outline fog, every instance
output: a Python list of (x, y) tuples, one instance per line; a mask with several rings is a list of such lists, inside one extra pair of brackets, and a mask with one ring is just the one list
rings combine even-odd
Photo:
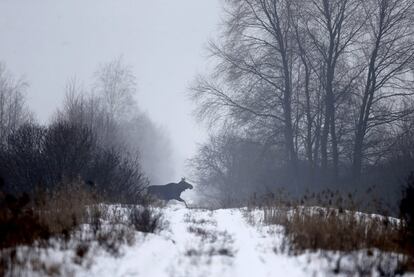
[(0, 2), (0, 59), (15, 76), (23, 75), (30, 85), (27, 91), (28, 104), (40, 122), (47, 123), (63, 101), (67, 81), (74, 76), (88, 86), (98, 66), (121, 56), (124, 63), (132, 67), (133, 72), (137, 79), (138, 92), (136, 97), (139, 107), (170, 136), (174, 155), (174, 173), (168, 179), (176, 179), (187, 174), (184, 162), (194, 154), (197, 142), (202, 142), (206, 135), (202, 128), (196, 124), (191, 114), (193, 107), (187, 96), (187, 90), (196, 73), (203, 72), (205, 63), (205, 42), (216, 32), (221, 11), (219, 0), (199, 1), (189, 0), (171, 1), (167, 0), (147, 1), (79, 1), (55, 1), (51, 0), (39, 1), (16, 1), (8, 0)]
[(318, 276), (404, 276), (414, 270), (414, 0), (18, 0), (0, 0), (0, 276)]

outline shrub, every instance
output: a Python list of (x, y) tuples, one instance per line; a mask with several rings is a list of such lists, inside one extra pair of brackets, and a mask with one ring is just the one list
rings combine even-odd
[(80, 177), (84, 180), (88, 180), (108, 200), (113, 202), (132, 203), (140, 201), (142, 189), (148, 182), (140, 166), (140, 161), (137, 155), (126, 153), (119, 147), (102, 146), (91, 129), (81, 124), (62, 121), (53, 124), (47, 127), (43, 127), (36, 124), (25, 124), (9, 136), (7, 145), (0, 149), (0, 173), (5, 179), (5, 190), (11, 193), (20, 194), (24, 192), (34, 195), (34, 188), (51, 191), (57, 189), (64, 181), (64, 177), (72, 180)]
[(121, 252), (120, 251), (121, 246), (126, 243), (126, 244), (131, 245), (133, 244), (135, 239), (133, 230), (125, 225), (110, 225), (109, 228), (102, 228), (96, 236), (96, 239), (101, 247), (102, 247), (109, 253), (114, 256), (119, 256)]
[(129, 217), (131, 225), (138, 231), (148, 233), (154, 233), (157, 229), (161, 227), (162, 223), (162, 214), (147, 206), (143, 207), (136, 206), (131, 209)]
[(89, 190), (81, 180), (78, 179), (73, 181), (67, 181), (59, 185), (58, 188), (50, 192), (44, 191), (38, 191), (36, 196), (33, 202), (27, 194), (23, 194), (19, 197), (15, 197), (9, 194), (5, 194), (4, 199), (0, 199), (0, 248), (11, 247), (21, 245), (30, 245), (37, 240), (47, 240), (49, 237), (63, 235), (68, 238), (71, 232), (82, 223), (86, 223), (86, 206), (95, 204), (96, 198), (93, 192)]
[(30, 200), (27, 194), (24, 194), (17, 198), (7, 193), (0, 201), (0, 249), (12, 247), (24, 244), (31, 244), (38, 239), (46, 239), (50, 237), (50, 232), (48, 228), (42, 224), (40, 218), (30, 206), (28, 205)]
[(403, 223), (403, 229), (404, 243), (407, 247), (409, 252), (414, 256), (414, 172), (412, 172), (407, 179), (407, 183), (403, 190), (403, 196), (400, 202), (400, 217)]

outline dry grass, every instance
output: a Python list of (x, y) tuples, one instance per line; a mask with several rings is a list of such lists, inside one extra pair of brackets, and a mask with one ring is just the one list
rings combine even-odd
[(48, 239), (51, 235), (49, 229), (42, 222), (37, 212), (29, 204), (30, 200), (29, 196), (25, 194), (17, 198), (11, 195), (6, 195), (4, 199), (0, 199), (0, 249), (18, 246), (19, 245), (30, 245), (36, 240), (41, 240)]
[(199, 242), (198, 247), (192, 247), (188, 249), (185, 253), (186, 256), (192, 256), (197, 257), (203, 256), (207, 257), (218, 256), (226, 256), (233, 257), (235, 252), (232, 246), (233, 242), (231, 235), (225, 231), (221, 231), (209, 230), (202, 226), (196, 224), (194, 225), (190, 225), (187, 230), (191, 233), (200, 238)]
[[(378, 272), (383, 271), (393, 275), (403, 272), (413, 270), (412, 263), (413, 258), (407, 249), (403, 236), (404, 225), (401, 220), (386, 216), (356, 212), (357, 205), (352, 195), (340, 196), (336, 193), (325, 192), (320, 195), (315, 194), (301, 199), (295, 202), (277, 199), (269, 200), (259, 208), (263, 211), (263, 219), (265, 223), (283, 226), (283, 242), (281, 246), (281, 250), (285, 249), (294, 254), (324, 250), (339, 254), (334, 272), (341, 272), (341, 258), (351, 255), (357, 256), (360, 252), (365, 253), (366, 261), (355, 265), (355, 270), (362, 272), (369, 271), (375, 267)], [(396, 265), (391, 268), (383, 265), (384, 261), (391, 256), (386, 253), (393, 253), (402, 255), (394, 255), (391, 259), (397, 259)]]
[(136, 206), (129, 210), (129, 218), (131, 226), (133, 226), (136, 231), (147, 233), (154, 233), (157, 229), (161, 228), (163, 224), (162, 215), (161, 213), (148, 206), (144, 207), (136, 207)]
[(57, 187), (59, 188), (49, 193), (44, 193), (36, 198), (37, 202), (36, 209), (42, 224), (47, 227), (51, 234), (62, 234), (67, 237), (69, 236), (71, 231), (81, 224), (88, 222), (87, 206), (97, 205), (98, 201), (96, 195), (84, 182), (78, 179), (78, 180), (64, 182)]
[(285, 235), (291, 244), (292, 250), (319, 250), (350, 251), (374, 248), (390, 252), (401, 252), (399, 221), (387, 217), (370, 215), (348, 211), (343, 211), (331, 208), (311, 207), (298, 206), (287, 209), (283, 209), (276, 207), (265, 208), (264, 217), (265, 222), (272, 224), (278, 224), (284, 226)]
[(133, 229), (125, 225), (111, 225), (107, 228), (100, 230), (95, 238), (101, 247), (105, 250), (112, 255), (117, 257), (121, 255), (121, 246), (126, 245), (132, 246), (135, 242), (135, 234)]
[(93, 260), (91, 247), (100, 247), (111, 255), (118, 256), (122, 254), (122, 246), (135, 244), (136, 231), (145, 232), (154, 232), (163, 227), (162, 214), (160, 210), (142, 206), (104, 205), (90, 186), (78, 179), (76, 180), (61, 182), (54, 191), (38, 191), (34, 198), (30, 199), (26, 196), (18, 198), (8, 197), (8, 201), (0, 199), (1, 208), (0, 213), (0, 277), (6, 274), (19, 275), (26, 270), (35, 271), (41, 275), (59, 275), (60, 268), (58, 264), (50, 265), (39, 259), (39, 255), (30, 255), (30, 260), (21, 255), (27, 249), (39, 253), (57, 245), (63, 250), (73, 250), (74, 255), (73, 262), (81, 266), (90, 264)]

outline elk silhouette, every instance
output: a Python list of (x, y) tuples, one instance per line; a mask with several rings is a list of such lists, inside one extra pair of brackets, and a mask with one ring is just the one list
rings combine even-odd
[(148, 186), (147, 189), (147, 193), (154, 196), (159, 199), (168, 201), (171, 200), (177, 200), (184, 203), (187, 207), (188, 207), (186, 202), (180, 196), (183, 191), (187, 189), (193, 189), (193, 186), (185, 181), (185, 177), (184, 179), (183, 177), (179, 183), (169, 183), (165, 185), (153, 186)]

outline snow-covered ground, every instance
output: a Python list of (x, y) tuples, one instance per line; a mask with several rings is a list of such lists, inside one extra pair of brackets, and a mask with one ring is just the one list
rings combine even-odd
[[(175, 276), (179, 277), (216, 276), (225, 277), (246, 276), (330, 276), (337, 260), (337, 254), (317, 253), (310, 253), (298, 255), (289, 255), (283, 249), (283, 235), (280, 226), (266, 226), (259, 224), (251, 224), (246, 215), (247, 210), (239, 209), (224, 209), (211, 211), (202, 209), (187, 209), (180, 204), (169, 204), (164, 211), (165, 229), (155, 234), (144, 234), (136, 232), (135, 244), (122, 246), (120, 255), (114, 256), (102, 250), (92, 251), (81, 265), (75, 263), (73, 257), (74, 253), (70, 251), (51, 250), (44, 258), (62, 264), (63, 269), (59, 270), (63, 275), (111, 277), (118, 276), (139, 276), (150, 277)], [(343, 263), (351, 263), (352, 259), (345, 257)], [(358, 255), (351, 255), (358, 260), (362, 256)], [(349, 276), (351, 272), (345, 272), (342, 276)]]
[(167, 223), (166, 229), (157, 234), (150, 234), (141, 236), (132, 247), (125, 247), (123, 255), (117, 258), (107, 255), (95, 257), (94, 262), (89, 269), (80, 269), (76, 272), (77, 276), (185, 276), (193, 277), (202, 276), (241, 276), (309, 276), (311, 270), (307, 261), (299, 257), (293, 258), (285, 254), (277, 254), (274, 249), (279, 243), (280, 237), (276, 231), (268, 227), (257, 228), (248, 223), (241, 209), (226, 209), (211, 211), (207, 210), (187, 209), (180, 204), (167, 206), (164, 217)]

